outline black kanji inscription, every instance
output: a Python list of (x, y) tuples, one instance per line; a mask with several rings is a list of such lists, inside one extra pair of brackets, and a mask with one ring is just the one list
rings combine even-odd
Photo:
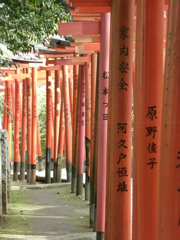
[(124, 181), (125, 182), (120, 183), (122, 182), (119, 182), (117, 190), (117, 192), (123, 192), (128, 191), (126, 182)]
[(117, 173), (119, 178), (122, 177), (128, 176), (126, 167), (122, 167), (124, 168), (118, 168), (118, 169)]
[(127, 88), (128, 84), (123, 80), (125, 79), (121, 79), (117, 86), (119, 87), (119, 90), (126, 90), (127, 92)]
[(129, 64), (124, 62), (121, 62), (119, 65), (119, 71), (122, 73), (127, 73), (127, 72), (129, 69)]
[(119, 158), (117, 164), (119, 164), (121, 160), (126, 158), (127, 155), (126, 155), (122, 153), (119, 155)]
[(127, 148), (129, 147), (125, 146), (125, 140), (121, 139), (118, 144), (118, 147), (116, 148), (121, 148), (122, 147)]
[(148, 112), (146, 116), (146, 118), (150, 118), (148, 119), (153, 120), (153, 118), (156, 118), (157, 119), (156, 113), (157, 115), (156, 106), (151, 106), (149, 107), (148, 108)]
[(126, 48), (124, 44), (122, 48), (120, 48), (120, 56), (123, 55), (128, 56), (128, 52), (129, 50), (127, 46)]
[(155, 160), (157, 159), (153, 158), (149, 158), (150, 163), (149, 161), (147, 164), (147, 165), (151, 165), (151, 169), (153, 169), (155, 163), (156, 165), (157, 163)]
[(129, 38), (128, 34), (129, 28), (128, 28), (124, 26), (121, 26), (123, 27), (119, 30), (120, 34), (120, 38), (124, 40), (127, 38)]
[(153, 138), (155, 138), (155, 134), (157, 131), (157, 127), (155, 126), (151, 127), (150, 125), (150, 127), (146, 127), (147, 133), (146, 137), (147, 136), (151, 136), (151, 134)]
[(126, 129), (127, 123), (117, 123), (118, 127), (118, 129), (117, 133), (119, 133), (120, 130), (122, 133), (126, 133)]

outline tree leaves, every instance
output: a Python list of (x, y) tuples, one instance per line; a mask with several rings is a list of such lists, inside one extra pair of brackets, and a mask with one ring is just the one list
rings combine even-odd
[(58, 26), (57, 23), (63, 21), (71, 21), (71, 16), (65, 12), (63, 7), (59, 1), (53, 0), (15, 0), (17, 1), (9, 0), (0, 0), (0, 29), (1, 33), (0, 38), (0, 42), (6, 43), (9, 49), (15, 53), (18, 51), (27, 52), (29, 48), (33, 46), (38, 43), (42, 43), (44, 39), (50, 34), (57, 34), (58, 30)]

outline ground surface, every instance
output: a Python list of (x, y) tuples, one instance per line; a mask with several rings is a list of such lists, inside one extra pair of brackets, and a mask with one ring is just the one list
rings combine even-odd
[(83, 197), (78, 197), (74, 194), (70, 193), (70, 184), (56, 184), (50, 187), (44, 184), (32, 186), (25, 184), (12, 182), (12, 201), (8, 206), (9, 214), (6, 218), (6, 223), (1, 226), (0, 231), (0, 239), (49, 239), (81, 240), (80, 239), (86, 240), (95, 239), (95, 234), (89, 226), (89, 202), (84, 201)]

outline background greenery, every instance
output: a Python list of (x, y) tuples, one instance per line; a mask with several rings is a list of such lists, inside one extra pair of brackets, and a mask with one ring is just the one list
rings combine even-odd
[[(11, 56), (19, 51), (24, 53), (32, 50), (33, 47), (37, 44), (42, 44), (46, 38), (48, 40), (49, 35), (58, 34), (58, 22), (67, 21), (71, 21), (72, 19), (71, 15), (65, 12), (65, 10), (62, 4), (62, 0), (0, 0), (0, 66), (11, 66), (12, 63)], [(42, 155), (45, 155), (46, 127), (46, 92), (45, 85), (38, 85), (37, 90), (38, 111), (40, 131), (41, 143), (42, 151)], [(1, 122), (3, 119), (4, 94), (0, 93), (0, 106)], [(0, 76), (1, 74), (1, 68), (0, 70)]]
[(50, 34), (58, 34), (58, 22), (67, 21), (71, 20), (70, 14), (66, 13), (64, 8), (59, 0), (0, 0), (0, 43), (3, 43), (7, 45), (8, 49), (14, 53), (18, 51), (26, 52), (37, 43), (43, 43), (43, 40)]

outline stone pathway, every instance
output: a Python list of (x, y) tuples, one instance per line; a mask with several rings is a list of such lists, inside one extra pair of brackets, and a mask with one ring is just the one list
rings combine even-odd
[(84, 201), (83, 197), (78, 197), (70, 192), (70, 184), (66, 183), (56, 184), (42, 184), (30, 185), (18, 182), (16, 183), (12, 182), (12, 203), (8, 204), (9, 214), (7, 217), (7, 222), (0, 229), (0, 239), (31, 239), (35, 240), (44, 239), (48, 239), (80, 240), (87, 240), (96, 239), (96, 235), (89, 226), (89, 202)]

